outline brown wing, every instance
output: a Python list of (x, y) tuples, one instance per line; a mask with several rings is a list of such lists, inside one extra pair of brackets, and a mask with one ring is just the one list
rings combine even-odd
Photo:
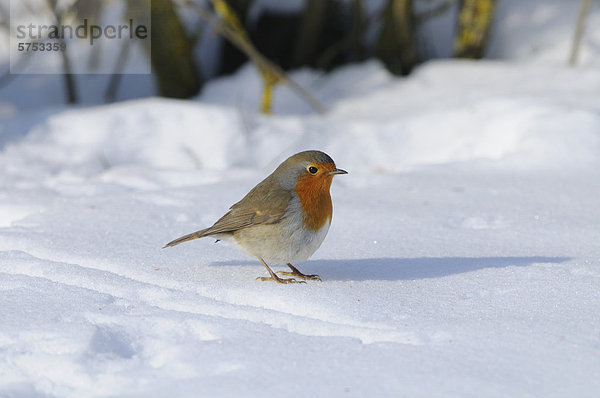
[(174, 246), (181, 243), (203, 237), (224, 233), (233, 232), (239, 229), (254, 225), (275, 223), (283, 218), (291, 198), (291, 193), (285, 189), (272, 187), (278, 185), (271, 182), (273, 176), (269, 176), (255, 187), (241, 200), (230, 207), (230, 211), (228, 212), (210, 227), (184, 236), (169, 242), (165, 247)]
[(214, 225), (202, 232), (203, 237), (220, 233), (232, 232), (236, 230), (254, 225), (263, 224), (270, 224), (278, 221), (284, 216), (291, 197), (291, 193), (283, 189), (274, 189), (271, 180), (270, 176), (252, 189), (243, 199), (231, 206), (230, 211), (218, 220)]

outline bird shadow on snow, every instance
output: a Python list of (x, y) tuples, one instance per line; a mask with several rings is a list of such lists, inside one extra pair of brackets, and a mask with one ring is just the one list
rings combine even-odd
[[(497, 268), (530, 266), (534, 264), (557, 264), (572, 260), (567, 257), (554, 257), (531, 256), (527, 257), (465, 257), (381, 258), (358, 259), (340, 260), (314, 260), (301, 263), (297, 266), (302, 272), (319, 274), (323, 280), (405, 280), (424, 279), (442, 277), (484, 269)], [(223, 261), (210, 263), (213, 265), (261, 265), (257, 262), (245, 261)], [(280, 270), (280, 266), (273, 266), (274, 271)]]

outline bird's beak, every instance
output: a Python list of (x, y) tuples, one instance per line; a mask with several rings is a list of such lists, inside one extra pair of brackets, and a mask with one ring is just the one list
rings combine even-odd
[(335, 175), (348, 174), (348, 172), (344, 170), (336, 168), (336, 169), (330, 171), (329, 174), (331, 175)]

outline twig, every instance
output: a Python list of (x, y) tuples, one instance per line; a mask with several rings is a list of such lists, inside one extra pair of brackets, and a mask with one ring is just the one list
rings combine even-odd
[(584, 30), (587, 16), (589, 14), (589, 10), (591, 6), (591, 0), (581, 0), (580, 8), (577, 22), (570, 55), (569, 60), (569, 66), (575, 66), (577, 61), (579, 50), (580, 45)]
[[(68, 47), (63, 36), (58, 41), (64, 46), (64, 50), (60, 52), (63, 62), (63, 74), (68, 103), (73, 104), (78, 102), (76, 92), (77, 92), (70, 61), (67, 54)], [(56, 2), (51, 0), (47, 0), (48, 7), (53, 15), (57, 25), (61, 24), (66, 13), (60, 13), (56, 7)]]
[(293, 80), (289, 78), (283, 70), (277, 65), (262, 55), (254, 46), (251, 42), (243, 40), (235, 34), (234, 30), (213, 15), (212, 13), (190, 0), (170, 0), (176, 4), (188, 6), (194, 9), (198, 14), (202, 18), (212, 25), (216, 32), (220, 34), (250, 58), (250, 60), (260, 68), (264, 68), (269, 70), (283, 83), (288, 85), (295, 93), (312, 107), (317, 113), (322, 114), (326, 113), (326, 108), (315, 98), (303, 88)]
[(120, 50), (119, 55), (112, 74), (109, 83), (105, 92), (105, 100), (108, 102), (113, 102), (116, 97), (117, 92), (122, 78), (122, 73), (126, 64), (129, 51), (130, 47), (130, 41), (126, 40), (122, 45)]

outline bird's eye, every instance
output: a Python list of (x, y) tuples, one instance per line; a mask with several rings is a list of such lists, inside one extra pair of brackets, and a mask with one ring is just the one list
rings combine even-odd
[(311, 165), (308, 169), (308, 170), (311, 174), (315, 174), (319, 171), (318, 170), (316, 167), (312, 166)]

